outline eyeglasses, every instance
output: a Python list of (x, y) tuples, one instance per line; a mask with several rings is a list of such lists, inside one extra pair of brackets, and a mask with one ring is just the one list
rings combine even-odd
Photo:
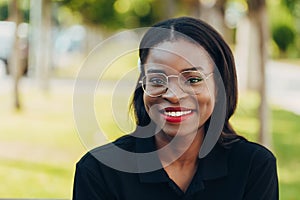
[(164, 94), (168, 90), (169, 86), (169, 78), (177, 78), (179, 87), (181, 88), (183, 92), (190, 94), (199, 94), (205, 89), (206, 85), (206, 79), (208, 79), (214, 73), (205, 74), (199, 71), (184, 71), (177, 75), (170, 75), (168, 76), (163, 73), (150, 73), (144, 76), (141, 81), (138, 82), (141, 84), (144, 91), (148, 96), (153, 97), (158, 97)]

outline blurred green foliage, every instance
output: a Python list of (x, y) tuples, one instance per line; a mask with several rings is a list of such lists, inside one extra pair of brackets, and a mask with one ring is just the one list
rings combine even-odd
[(300, 58), (300, 27), (298, 22), (300, 19), (298, 15), (296, 10), (300, 10), (300, 9), (295, 9), (300, 6), (300, 0), (273, 0), (275, 1), (268, 0), (268, 13), (270, 24), (270, 30), (273, 42), (272, 53), (273, 58)]
[[(64, 23), (62, 18), (69, 12), (70, 12), (75, 23), (81, 23), (86, 25), (95, 26), (104, 30), (115, 31), (121, 29), (143, 27), (149, 26), (158, 21), (168, 17), (172, 17), (182, 15), (191, 15), (192, 9), (197, 0), (176, 0), (163, 2), (158, 0), (72, 0), (49, 0), (53, 2), (53, 12), (62, 12), (53, 14), (53, 21), (57, 23)], [(300, 1), (298, 0), (267, 0), (268, 12), (270, 24), (270, 34), (273, 40), (272, 53), (273, 58), (283, 57), (292, 58), (300, 58)], [(9, 11), (8, 8), (11, 0), (0, 0), (0, 20), (7, 20)], [(30, 0), (19, 0), (25, 22), (29, 22), (29, 10)], [(228, 6), (230, 2), (239, 2), (240, 4), (247, 5), (246, 0), (225, 0)]]
[(60, 0), (59, 3), (70, 8), (74, 12), (80, 13), (82, 15), (84, 22), (92, 24), (96, 24), (105, 27), (109, 29), (118, 29), (122, 27), (125, 28), (133, 28), (141, 26), (148, 26), (156, 21), (157, 21), (157, 15), (153, 11), (153, 0), (91, 0), (87, 1), (77, 0)]
[(8, 8), (7, 4), (1, 3), (0, 4), (0, 21), (5, 20), (8, 18)]
[(285, 5), (294, 16), (299, 18), (300, 16), (300, 1), (298, 0), (281, 0), (282, 4)]
[(296, 34), (295, 30), (291, 27), (285, 24), (281, 24), (274, 27), (274, 29), (272, 31), (272, 36), (274, 40), (278, 46), (281, 51), (282, 52), (286, 52), (289, 46), (290, 45), (294, 42)]
[[(149, 26), (158, 21), (168, 17), (172, 17), (180, 15), (190, 15), (192, 11), (191, 5), (195, 5), (196, 0), (191, 0), (187, 1), (181, 0), (168, 1), (172, 6), (168, 5), (167, 1), (165, 4), (157, 0), (90, 0), (86, 1), (78, 0), (53, 0), (68, 8), (75, 14), (81, 16), (83, 22), (92, 25), (96, 25), (111, 30), (116, 30), (124, 28), (132, 28)], [(296, 27), (297, 23), (296, 22), (300, 16), (300, 0), (267, 0), (268, 11), (271, 26), (270, 30), (273, 42), (272, 50), (274, 58), (285, 56), (288, 57), (300, 57), (300, 38), (296, 36), (300, 34), (300, 27)], [(227, 3), (234, 2), (238, 2), (244, 5), (248, 5), (246, 0), (226, 0)], [(171, 12), (167, 11), (171, 8)], [(171, 14), (173, 16), (167, 16)]]
[[(20, 1), (20, 0), (17, 2), (20, 4), (22, 19), (23, 22), (29, 22), (30, 13), (29, 6), (29, 0), (24, 0)], [(8, 20), (9, 16), (9, 8), (10, 0), (5, 0), (7, 1), (1, 0), (0, 1), (0, 21)]]

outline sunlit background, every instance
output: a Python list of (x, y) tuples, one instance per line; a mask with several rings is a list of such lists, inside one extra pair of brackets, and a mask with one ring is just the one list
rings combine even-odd
[[(300, 145), (300, 0), (294, 0), (84, 0), (0, 0), (0, 198), (71, 198), (75, 164), (90, 147), (85, 146), (82, 134), (78, 132), (73, 111), (73, 95), (76, 78), (79, 71), (88, 62), (92, 70), (84, 75), (86, 80), (95, 80), (95, 72), (102, 64), (103, 55), (94, 50), (92, 58), (90, 53), (99, 44), (117, 33), (130, 29), (150, 26), (154, 23), (167, 18), (185, 15), (203, 19), (216, 28), (230, 45), (236, 57), (240, 94), (238, 109), (231, 122), (239, 133), (251, 140), (265, 145), (273, 151), (277, 158), (280, 187), (280, 200), (297, 200), (300, 195), (300, 161), (299, 157)], [(105, 84), (95, 90), (95, 115), (108, 139), (112, 140), (133, 130), (134, 126), (130, 116), (126, 115), (129, 106), (128, 97), (132, 91), (124, 84), (119, 84), (119, 93), (112, 95), (113, 86), (118, 80), (123, 79), (133, 82), (137, 79), (137, 51), (133, 51), (113, 61), (101, 78)], [(108, 142), (100, 139), (87, 122), (86, 134), (90, 136), (91, 143), (95, 146)], [(113, 45), (105, 49), (106, 56), (113, 55), (120, 46), (128, 45), (128, 40), (119, 38), (118, 45)], [(118, 120), (112, 111), (120, 113)], [(132, 35), (138, 44), (139, 38)], [(85, 117), (83, 108), (81, 117)], [(112, 103), (114, 99), (120, 102)]]

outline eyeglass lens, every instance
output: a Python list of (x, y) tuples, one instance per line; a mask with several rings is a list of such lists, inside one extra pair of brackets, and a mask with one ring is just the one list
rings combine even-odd
[(180, 73), (177, 77), (177, 75), (173, 75), (167, 76), (165, 74), (161, 73), (152, 73), (148, 74), (143, 78), (142, 83), (143, 88), (146, 93), (151, 96), (159, 96), (163, 94), (167, 91), (170, 77), (171, 78), (176, 78), (178, 79), (178, 83), (183, 92), (185, 92), (191, 94), (198, 94), (202, 91), (205, 86), (205, 82), (206, 76), (202, 73), (198, 71), (188, 71)]

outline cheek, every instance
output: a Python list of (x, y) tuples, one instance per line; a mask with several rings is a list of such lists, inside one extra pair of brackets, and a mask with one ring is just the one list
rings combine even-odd
[(143, 98), (145, 110), (147, 111), (148, 114), (149, 108), (149, 102), (148, 98), (144, 93)]
[(152, 120), (156, 123), (159, 124), (164, 121), (161, 117), (159, 111), (159, 101), (158, 103), (157, 98), (152, 98), (146, 95), (143, 96), (143, 97), (145, 109), (147, 113), (151, 119)]
[(144, 94), (143, 97), (143, 99), (146, 112), (147, 110), (148, 115), (150, 114), (149, 112), (151, 107), (156, 104), (155, 102), (155, 98), (152, 98)]
[(213, 95), (205, 94), (203, 95), (198, 96), (198, 98), (197, 99), (200, 110), (204, 108), (206, 108), (213, 107), (214, 103), (215, 102), (213, 97), (211, 96)]
[(217, 94), (217, 92), (214, 81), (210, 81), (207, 84), (206, 100), (207, 99), (209, 105), (211, 105), (211, 107), (214, 107)]
[(211, 96), (211, 98), (215, 98), (216, 94), (217, 94), (216, 85), (213, 79), (209, 80), (206, 82), (206, 87), (207, 91)]
[(201, 117), (202, 116), (210, 116), (212, 113), (214, 108), (215, 102), (215, 90), (211, 88), (211, 89), (204, 93), (198, 96), (197, 99), (198, 104)]

